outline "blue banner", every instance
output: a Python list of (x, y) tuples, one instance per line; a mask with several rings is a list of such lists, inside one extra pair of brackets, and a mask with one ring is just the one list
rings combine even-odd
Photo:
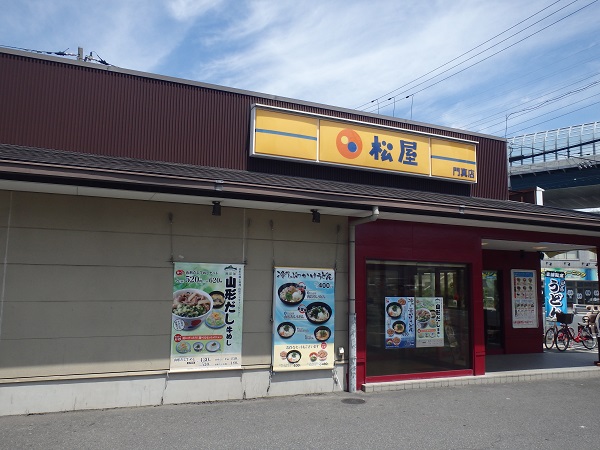
[(556, 314), (558, 312), (566, 313), (567, 311), (566, 289), (565, 272), (554, 272), (546, 271), (545, 273), (544, 292), (545, 300), (546, 318), (554, 318)]

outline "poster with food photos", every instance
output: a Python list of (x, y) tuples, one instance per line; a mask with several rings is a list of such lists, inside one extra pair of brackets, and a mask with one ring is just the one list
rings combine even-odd
[(406, 348), (414, 348), (416, 344), (415, 335), (414, 301), (414, 297), (385, 297), (384, 319), (386, 332), (385, 337), (385, 349)]
[(511, 274), (512, 312), (512, 324), (513, 328), (538, 328), (537, 285), (536, 278), (536, 271), (532, 270), (522, 270), (512, 269)]
[(194, 263), (174, 263), (173, 293), (171, 315), (171, 348), (170, 371), (205, 371), (241, 368), (243, 287), (243, 265), (229, 264)]
[(415, 297), (415, 318), (416, 340), (416, 347), (440, 347), (444, 346), (443, 298), (439, 297)]
[(273, 371), (333, 369), (335, 360), (334, 345), (335, 314), (335, 275), (333, 269), (316, 269), (278, 267), (274, 269), (273, 308)]

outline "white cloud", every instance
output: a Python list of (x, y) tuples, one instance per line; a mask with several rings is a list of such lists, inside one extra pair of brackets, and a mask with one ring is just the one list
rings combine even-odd
[[(283, 96), (351, 108), (367, 103), (377, 112), (375, 98), (379, 98), (381, 113), (392, 114), (394, 102), (386, 99), (395, 96), (395, 115), (409, 116), (410, 102), (414, 100), (414, 119), (446, 125), (463, 125), (522, 102), (534, 87), (542, 92), (593, 69), (581, 59), (587, 51), (597, 60), (599, 52), (596, 18), (600, 6), (596, 5), (446, 80), (449, 75), (481, 59), (484, 55), (428, 81), (437, 71), (403, 87), (410, 82), (478, 45), (550, 4), (547, 0), (488, 2), (477, 0), (405, 0), (401, 1), (373, 0), (368, 2), (337, 0), (320, 1), (264, 0), (163, 0), (159, 2), (140, 0), (71, 1), (67, 0), (24, 0), (9, 3), (0, 17), (0, 44), (44, 50), (75, 50), (78, 45), (96, 52), (113, 65)], [(570, 57), (574, 66), (563, 74), (546, 78), (532, 76), (537, 70), (553, 71)], [(486, 53), (490, 54), (540, 28), (541, 24)], [(566, 11), (572, 12), (583, 4), (570, 6)], [(569, 2), (560, 2), (553, 10)]]
[[(232, 85), (277, 94), (353, 106), (389, 91), (436, 67), (447, 60), (449, 55), (458, 55), (466, 48), (465, 35), (473, 42), (488, 36), (488, 31), (480, 28), (473, 30), (473, 26), (481, 17), (483, 5), (469, 10), (455, 2), (455, 6), (444, 10), (444, 15), (430, 15), (429, 8), (446, 4), (431, 2), (409, 2), (405, 3), (374, 1), (368, 9), (359, 3), (333, 2), (321, 3), (312, 8), (306, 8), (306, 3), (293, 5), (288, 2), (279, 3), (279, 10), (270, 4), (264, 16), (259, 8), (266, 8), (265, 2), (255, 2), (247, 20), (242, 18), (222, 33), (230, 39), (239, 36), (246, 40), (238, 52), (225, 55), (200, 68), (196, 77), (215, 82), (216, 77)], [(495, 28), (500, 29), (501, 24), (496, 20)], [(263, 19), (259, 23), (255, 19), (258, 15)]]
[(174, 18), (180, 21), (188, 21), (196, 18), (221, 5), (224, 2), (221, 0), (167, 0), (167, 9)]

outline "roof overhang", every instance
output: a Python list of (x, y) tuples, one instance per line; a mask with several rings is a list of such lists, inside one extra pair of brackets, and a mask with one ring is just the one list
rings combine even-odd
[(0, 189), (23, 191), (209, 205), (214, 201), (220, 201), (223, 207), (261, 209), (290, 212), (309, 213), (311, 209), (318, 209), (321, 214), (351, 217), (368, 217), (374, 205), (379, 208), (381, 219), (518, 230), (600, 237), (600, 216), (592, 214), (546, 207), (511, 201), (484, 199), (318, 180), (286, 177), (260, 173), (127, 159), (6, 145), (0, 145)]

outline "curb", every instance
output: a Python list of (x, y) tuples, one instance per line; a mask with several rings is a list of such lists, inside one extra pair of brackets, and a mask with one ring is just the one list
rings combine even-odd
[(389, 391), (440, 388), (457, 386), (478, 385), (501, 384), (553, 379), (570, 379), (593, 378), (600, 377), (600, 368), (596, 367), (577, 367), (575, 368), (552, 369), (538, 370), (527, 370), (500, 372), (494, 372), (479, 376), (451, 377), (430, 379), (426, 380), (412, 380), (362, 384), (362, 390), (366, 393)]

